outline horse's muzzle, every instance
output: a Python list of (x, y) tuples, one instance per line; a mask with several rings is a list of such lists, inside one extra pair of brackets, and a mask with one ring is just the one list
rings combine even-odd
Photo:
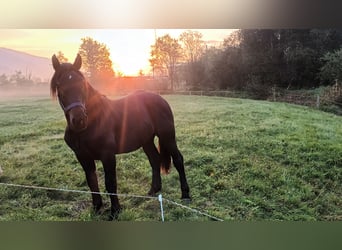
[(86, 114), (84, 109), (80, 107), (76, 107), (69, 111), (69, 123), (71, 130), (75, 131), (76, 132), (80, 132), (86, 129), (88, 125), (88, 118)]

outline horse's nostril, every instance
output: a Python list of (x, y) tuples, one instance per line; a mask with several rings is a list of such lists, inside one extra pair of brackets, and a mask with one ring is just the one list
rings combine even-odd
[(80, 131), (85, 129), (87, 126), (87, 117), (79, 114), (76, 114), (75, 116), (72, 114), (71, 114), (69, 119), (72, 130), (73, 128), (76, 131)]

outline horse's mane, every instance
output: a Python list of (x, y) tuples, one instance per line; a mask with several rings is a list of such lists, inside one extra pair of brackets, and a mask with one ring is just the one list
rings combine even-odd
[(57, 72), (55, 72), (51, 80), (50, 85), (50, 93), (53, 99), (56, 99), (57, 91)]
[(88, 95), (88, 99), (96, 97), (99, 98), (101, 98), (105, 95), (103, 95), (90, 84), (89, 81), (86, 81)]

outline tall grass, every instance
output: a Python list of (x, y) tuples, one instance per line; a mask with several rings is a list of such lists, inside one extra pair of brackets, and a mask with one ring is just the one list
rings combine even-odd
[[(192, 197), (190, 206), (227, 220), (342, 220), (342, 118), (310, 108), (288, 104), (215, 97), (183, 96), (165, 96), (174, 111), (178, 144), (185, 160), (185, 166)], [(0, 165), (3, 170), (0, 182), (83, 190), (88, 190), (83, 171), (72, 152), (63, 141), (65, 123), (63, 114), (56, 102), (46, 99), (21, 99), (23, 100), (0, 101)], [(107, 210), (101, 215), (92, 214), (90, 195), (0, 186), (0, 220), (102, 220), (108, 216)], [(146, 195), (151, 181), (151, 170), (147, 159), (141, 149), (136, 152), (117, 156), (118, 182), (118, 193)], [(119, 197), (124, 209), (118, 219), (124, 221), (153, 221), (160, 220), (159, 203), (155, 200)], [(169, 221), (206, 221), (208, 218), (172, 204), (164, 203), (165, 219)], [(170, 174), (162, 177), (163, 185), (162, 196), (178, 202), (181, 195), (177, 171), (173, 168)], [(97, 163), (101, 191), (105, 191), (102, 165)], [(106, 208), (110, 207), (108, 197), (104, 197)]]

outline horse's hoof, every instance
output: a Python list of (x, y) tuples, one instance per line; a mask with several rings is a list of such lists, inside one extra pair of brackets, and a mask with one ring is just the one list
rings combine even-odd
[(191, 198), (189, 197), (185, 198), (180, 199), (182, 200), (182, 203), (186, 204), (190, 204), (191, 202)]
[(107, 221), (111, 221), (118, 220), (118, 215), (114, 215), (110, 214), (108, 217)]
[(103, 204), (101, 203), (102, 204), (95, 205), (94, 204), (93, 209), (96, 215), (97, 214), (98, 215), (103, 213)]
[(157, 194), (160, 190), (160, 189), (157, 191), (155, 191), (155, 190), (151, 188), (149, 192), (148, 191), (148, 196), (155, 197), (157, 196)]
[(109, 221), (118, 220), (119, 214), (121, 213), (122, 209), (121, 205), (119, 208), (111, 208), (111, 212), (109, 217)]
[(147, 195), (152, 197), (156, 197), (156, 193), (154, 191), (150, 190), (147, 194)]

